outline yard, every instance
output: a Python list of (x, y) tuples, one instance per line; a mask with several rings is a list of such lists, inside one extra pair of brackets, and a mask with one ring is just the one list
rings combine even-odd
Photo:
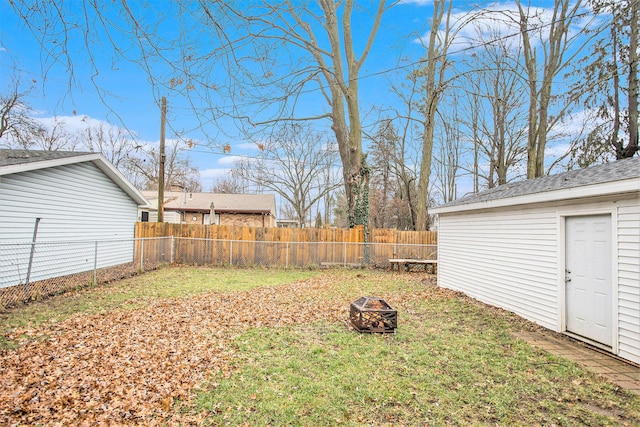
[[(102, 424), (163, 425), (367, 425), (640, 425), (640, 398), (618, 388), (569, 361), (544, 353), (513, 337), (512, 332), (538, 329), (535, 325), (505, 311), (488, 307), (457, 293), (435, 287), (433, 276), (364, 270), (329, 271), (170, 267), (103, 286), (69, 293), (0, 314), (0, 425), (85, 425)], [(373, 335), (357, 333), (347, 325), (349, 303), (364, 295), (379, 295), (399, 311), (397, 334)]]

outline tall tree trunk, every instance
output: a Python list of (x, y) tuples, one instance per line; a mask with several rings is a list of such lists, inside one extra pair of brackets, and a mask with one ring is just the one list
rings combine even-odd
[[(343, 166), (343, 173), (348, 213), (349, 226), (367, 225), (369, 217), (369, 169), (366, 164), (362, 148), (362, 134), (358, 94), (358, 77), (360, 69), (369, 52), (378, 29), (385, 9), (385, 1), (380, 2), (374, 24), (365, 48), (359, 59), (356, 56), (353, 47), (351, 15), (353, 8), (353, 0), (345, 0), (341, 31), (339, 30), (336, 3), (332, 0), (321, 0), (320, 4), (325, 14), (327, 35), (331, 46), (331, 55), (333, 66), (333, 74), (328, 67), (321, 68), (328, 81), (337, 83), (331, 85), (332, 129), (336, 137)], [(319, 58), (318, 63), (324, 64), (317, 49), (311, 51)], [(343, 39), (341, 45), (340, 33)]]
[(549, 128), (549, 112), (554, 78), (561, 70), (563, 66), (563, 56), (567, 48), (567, 34), (574, 16), (581, 4), (581, 0), (576, 1), (570, 8), (570, 0), (555, 0), (552, 19), (549, 25), (548, 39), (544, 47), (543, 70), (540, 83), (538, 77), (536, 48), (532, 46), (530, 39), (529, 11), (525, 11), (521, 4), (520, 0), (515, 0), (518, 7), (521, 38), (523, 43), (523, 52), (529, 88), (529, 129), (527, 149), (527, 179), (543, 176), (545, 172), (544, 158)]
[[(424, 89), (425, 93), (425, 98), (423, 106), (424, 122), (423, 121), (424, 130), (422, 140), (422, 154), (419, 171), (418, 191), (416, 203), (416, 230), (428, 230), (429, 226), (428, 206), (429, 198), (429, 187), (433, 149), (433, 143), (436, 111), (443, 87), (444, 75), (446, 64), (446, 55), (448, 46), (449, 24), (449, 19), (451, 12), (452, 2), (444, 0), (435, 0), (427, 55), (426, 67), (422, 71), (425, 81)], [(444, 40), (438, 42), (439, 34), (439, 28), (445, 13), (447, 8), (447, 16)], [(439, 81), (435, 82), (437, 76)]]
[(638, 73), (638, 52), (638, 11), (640, 0), (630, 0), (630, 34), (629, 57), (629, 94), (628, 98), (629, 120), (629, 143), (622, 153), (622, 158), (626, 158), (634, 156), (639, 149), (638, 132), (638, 98), (639, 94)]

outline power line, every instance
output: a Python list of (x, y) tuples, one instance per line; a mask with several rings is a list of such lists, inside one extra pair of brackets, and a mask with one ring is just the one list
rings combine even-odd
[[(348, 84), (406, 69), (414, 68), (429, 61), (429, 58), (422, 58), (411, 62), (352, 78), (348, 79), (344, 82)], [(459, 49), (455, 51), (436, 55), (432, 60), (440, 60), (448, 56), (454, 56), (477, 49), (490, 46), (498, 42), (507, 40), (521, 35), (520, 31), (512, 33), (483, 42), (481, 42), (477, 45), (470, 45)], [(578, 19), (592, 15), (590, 11), (585, 12), (552, 21), (527, 29), (526, 32), (533, 33), (568, 19)], [(247, 107), (259, 106), (268, 103), (279, 102), (283, 97), (281, 96), (276, 98), (266, 98), (261, 100), (235, 104), (229, 108), (237, 109)], [(231, 110), (216, 109), (212, 107), (199, 109), (195, 107), (177, 107), (176, 110), (191, 111), (219, 111), (232, 117), (233, 115)], [(311, 89), (302, 90), (296, 93), (301, 95), (321, 92), (341, 83), (329, 83), (320, 87)]]

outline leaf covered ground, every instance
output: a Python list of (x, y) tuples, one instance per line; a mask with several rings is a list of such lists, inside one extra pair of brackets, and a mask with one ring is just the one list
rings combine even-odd
[[(158, 290), (101, 304), (106, 309), (83, 308), (78, 313), (37, 323), (10, 323), (19, 311), (2, 316), (5, 347), (0, 352), (0, 425), (400, 425), (531, 424), (535, 419), (546, 425), (637, 425), (640, 421), (639, 399), (616, 391), (611, 385), (569, 363), (539, 353), (508, 335), (510, 330), (536, 327), (510, 314), (483, 306), (458, 294), (434, 287), (432, 278), (419, 274), (341, 271), (309, 274), (303, 279), (285, 275), (277, 280), (268, 279), (271, 273), (261, 270), (244, 272), (254, 285), (230, 286), (224, 270), (176, 268), (152, 273), (153, 284), (143, 283), (150, 276), (131, 279), (116, 291), (96, 290), (82, 297), (89, 301), (104, 301), (104, 294), (130, 292), (132, 287)], [(347, 324), (349, 303), (364, 295), (379, 295), (399, 311), (399, 333), (379, 336), (357, 334)], [(166, 294), (166, 287), (173, 287), (179, 291)], [(181, 277), (171, 282), (164, 277)]]

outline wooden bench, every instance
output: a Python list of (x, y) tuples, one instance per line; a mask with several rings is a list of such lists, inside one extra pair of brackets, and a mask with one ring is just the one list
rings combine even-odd
[(400, 272), (400, 265), (404, 266), (405, 271), (409, 271), (412, 266), (417, 265), (425, 265), (425, 271), (431, 268), (431, 272), (435, 274), (438, 261), (437, 260), (417, 259), (388, 259), (392, 271), (395, 267)]

